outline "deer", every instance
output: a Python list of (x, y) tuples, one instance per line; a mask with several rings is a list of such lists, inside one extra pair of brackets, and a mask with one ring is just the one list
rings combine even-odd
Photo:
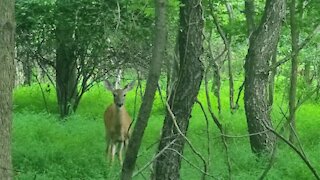
[(124, 106), (126, 94), (128, 91), (132, 90), (135, 83), (135, 81), (133, 81), (128, 84), (122, 89), (115, 88), (108, 80), (105, 80), (106, 89), (112, 92), (114, 102), (106, 108), (104, 115), (104, 120), (106, 132), (106, 138), (107, 146), (106, 153), (111, 159), (111, 164), (114, 160), (116, 152), (118, 148), (118, 156), (120, 164), (122, 165), (122, 152), (126, 150), (129, 141), (130, 135), (130, 131), (129, 129), (132, 121), (130, 116)]

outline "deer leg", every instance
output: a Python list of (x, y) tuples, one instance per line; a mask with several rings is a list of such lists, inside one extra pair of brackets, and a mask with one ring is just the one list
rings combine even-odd
[(121, 165), (122, 165), (122, 161), (123, 163), (122, 158), (122, 154), (124, 143), (125, 142), (121, 142), (120, 145), (119, 152), (118, 156), (119, 154), (119, 160)]
[(107, 140), (107, 144), (106, 153), (106, 157), (110, 156), (111, 154), (111, 142), (110, 141), (112, 140), (108, 139)]
[(126, 139), (125, 141), (124, 139), (124, 150), (126, 151), (128, 146), (129, 140), (130, 139)]
[(113, 162), (114, 161), (114, 157), (116, 152), (116, 144), (112, 143), (111, 148), (111, 162)]

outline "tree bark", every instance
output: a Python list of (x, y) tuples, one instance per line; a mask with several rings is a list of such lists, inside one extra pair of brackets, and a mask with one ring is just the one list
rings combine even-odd
[[(250, 38), (249, 48), (245, 63), (245, 89), (244, 94), (245, 108), (249, 134), (265, 131), (267, 130), (266, 126), (272, 127), (272, 123), (268, 106), (268, 97), (267, 92), (269, 71), (268, 70), (270, 60), (274, 51), (275, 51), (279, 38), (281, 26), (281, 23), (285, 14), (285, 0), (267, 0), (266, 3), (263, 17), (259, 26), (252, 34)], [(252, 151), (257, 154), (265, 153), (269, 153), (272, 151), (275, 137), (270, 131), (256, 135), (250, 136), (250, 142)]]
[[(269, 89), (268, 94), (269, 98), (268, 103), (269, 109), (271, 110), (274, 100), (274, 88), (275, 78), (277, 71), (276, 67), (275, 69), (274, 67), (271, 71), (271, 73), (269, 77)], [(272, 65), (276, 64), (277, 60), (277, 47), (273, 53), (272, 57), (271, 64)]]
[(167, 38), (166, 17), (166, 8), (167, 0), (155, 0), (155, 13), (156, 17), (155, 22), (155, 35), (154, 40), (153, 55), (147, 81), (146, 89), (141, 107), (140, 108), (137, 120), (136, 125), (133, 131), (132, 137), (129, 142), (128, 149), (126, 153), (125, 159), (122, 170), (121, 179), (124, 180), (131, 179), (136, 162), (138, 152), (141, 145), (142, 138), (152, 109), (152, 105), (154, 100), (154, 96), (157, 88), (158, 81), (160, 77), (162, 60), (164, 57), (166, 42)]
[[(186, 134), (188, 129), (189, 121), (191, 115), (191, 111), (197, 96), (202, 81), (204, 68), (202, 62), (200, 61), (200, 57), (203, 51), (202, 45), (203, 41), (203, 25), (201, 1), (197, 0), (182, 0), (182, 6), (180, 6), (180, 23), (179, 42), (180, 64), (178, 75), (178, 81), (173, 88), (173, 92), (167, 92), (171, 94), (169, 101), (169, 105), (175, 117), (175, 119), (182, 133)], [(167, 109), (167, 111), (162, 132), (162, 136), (159, 144), (158, 153), (168, 145), (170, 146), (158, 157), (154, 163), (154, 169), (155, 171), (154, 178), (159, 180), (168, 179), (176, 180), (180, 178), (179, 170), (180, 170), (182, 157), (178, 154), (183, 154), (185, 140), (181, 134), (177, 130), (172, 117)], [(174, 144), (169, 144), (174, 140), (176, 140)], [(173, 151), (169, 149), (175, 149)]]
[(289, 126), (290, 133), (289, 138), (290, 142), (293, 142), (294, 140), (295, 122), (296, 117), (295, 113), (296, 109), (296, 101), (297, 81), (298, 60), (299, 48), (299, 32), (296, 15), (296, 0), (291, 0), (290, 9), (290, 18), (291, 34), (292, 52), (294, 55), (292, 56), (291, 65), (290, 87), (289, 92), (289, 122), (291, 125), (291, 127)]
[(254, 0), (245, 0), (245, 13), (247, 25), (248, 32), (248, 36), (250, 39), (251, 34), (254, 32), (255, 28), (255, 18), (254, 20), (255, 14), (255, 9)]
[[(172, 59), (173, 60), (168, 59), (167, 64), (167, 92), (171, 92), (171, 91), (178, 79), (178, 76), (177, 76), (179, 68), (179, 45), (178, 38), (176, 38), (176, 42), (174, 51), (174, 55)], [(167, 95), (167, 99), (170, 94), (166, 94)]]
[(75, 105), (77, 94), (77, 80), (76, 61), (74, 39), (74, 22), (72, 21), (75, 15), (73, 13), (67, 12), (71, 10), (66, 8), (61, 0), (60, 0), (57, 3), (58, 12), (57, 16), (56, 35), (57, 44), (56, 55), (56, 84), (58, 103), (60, 115), (61, 117), (65, 117), (75, 111)]
[(2, 0), (0, 3), (0, 67), (0, 175), (1, 179), (6, 180), (12, 179), (12, 171), (11, 148), (11, 139), (12, 117), (12, 93), (14, 85), (15, 79), (14, 81), (15, 76), (14, 57), (15, 53), (14, 52), (15, 42), (14, 37), (15, 29), (15, 25), (14, 8), (15, 2), (11, 0)]

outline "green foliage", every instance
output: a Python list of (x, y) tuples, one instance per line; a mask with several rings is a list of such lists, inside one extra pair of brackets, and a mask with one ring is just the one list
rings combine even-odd
[[(102, 84), (95, 85), (84, 95), (77, 112), (63, 121), (58, 118), (55, 88), (42, 84), (44, 92), (35, 84), (29, 87), (20, 87), (15, 90), (14, 97), (13, 146), (13, 161), (16, 172), (15, 179), (119, 179), (120, 168), (118, 164), (109, 166), (105, 157), (105, 135), (103, 121), (103, 114), (105, 109), (112, 101), (112, 94), (106, 91)], [(127, 63), (130, 68), (135, 64), (142, 73), (142, 77), (147, 68), (151, 55), (151, 45), (154, 16), (154, 5), (152, 0), (121, 0), (115, 1), (83, 0), (79, 1), (53, 0), (17, 0), (16, 7), (17, 29), (17, 50), (19, 61), (29, 61), (34, 60), (38, 63), (45, 59), (54, 62), (56, 45), (55, 36), (55, 29), (58, 21), (62, 20), (74, 29), (74, 35), (75, 52), (85, 68), (80, 71), (84, 75), (88, 73), (98, 73), (96, 62), (104, 68), (116, 62)], [(247, 39), (244, 12), (244, 2), (239, 0), (229, 1), (233, 7), (234, 19), (230, 23), (224, 1), (203, 1), (206, 29), (215, 31), (212, 38), (213, 53), (217, 55), (222, 51), (223, 47), (221, 39), (216, 31), (210, 12), (209, 2), (212, 2), (214, 12), (227, 36), (232, 36), (232, 64), (236, 80), (235, 87), (239, 87), (242, 82), (243, 60), (247, 52)], [(209, 122), (211, 155), (207, 151), (206, 127), (204, 117), (199, 105), (195, 104), (192, 114), (188, 135), (194, 146), (206, 159), (210, 159), (209, 173), (221, 179), (227, 179), (227, 169), (224, 149), (217, 129), (210, 117)], [(320, 165), (318, 161), (320, 147), (318, 126), (320, 117), (319, 100), (312, 100), (303, 105), (297, 112), (297, 128), (299, 136), (307, 155), (318, 171), (320, 171)], [(233, 179), (257, 179), (267, 165), (263, 160), (258, 161), (251, 152), (248, 137), (228, 138), (233, 173)], [(312, 175), (300, 158), (283, 143), (279, 143), (279, 148), (275, 163), (268, 175), (268, 179), (311, 179)], [(165, 113), (165, 108), (157, 92), (150, 122), (145, 132), (137, 167), (141, 167), (151, 159), (156, 151)], [(232, 135), (247, 135), (247, 126), (244, 112), (242, 96), (240, 99), (240, 109), (234, 114), (229, 113), (227, 70), (223, 65), (222, 70), (222, 87), (221, 91), (222, 113), (219, 117), (226, 129), (226, 133)], [(278, 107), (286, 107), (290, 73), (290, 62), (278, 68), (275, 90), (276, 92), (272, 115), (275, 124), (279, 123), (283, 118)], [(305, 1), (304, 15), (300, 20), (301, 40), (307, 37), (313, 30), (314, 25), (319, 21), (319, 3), (315, 1)], [(179, 18), (179, 11), (180, 1), (174, 0), (168, 2), (168, 40), (168, 54), (173, 57)], [(313, 41), (302, 50), (299, 56), (300, 63), (311, 63), (311, 74), (319, 79), (320, 67), (317, 36)], [(287, 17), (283, 27), (278, 50), (278, 60), (287, 55), (291, 50), (290, 28)], [(126, 106), (130, 114), (135, 118), (141, 103), (141, 95), (136, 95), (134, 90), (128, 93)], [(182, 179), (197, 179), (201, 178), (201, 173), (184, 160), (181, 171)], [(302, 97), (315, 87), (315, 80), (310, 84), (299, 77), (298, 92), (298, 97)], [(199, 167), (203, 166), (200, 160), (194, 154), (187, 144), (183, 155), (192, 163)], [(260, 20), (264, 7), (265, 0), (256, 0), (256, 23)], [(206, 106), (204, 88), (202, 87), (198, 99)], [(216, 113), (216, 98), (212, 97), (213, 107)], [(125, 79), (132, 79), (132, 71), (129, 76), (127, 73)], [(45, 60), (44, 65), (55, 66)], [(150, 172), (147, 169), (144, 173), (147, 178)], [(299, 71), (304, 69), (304, 64), (299, 66)], [(52, 73), (52, 68), (44, 67)], [(143, 179), (140, 174), (136, 179)]]
[(29, 111), (33, 112), (38, 113), (46, 111), (46, 106), (45, 101), (47, 102), (48, 110), (51, 113), (58, 113), (57, 108), (56, 93), (53, 87), (48, 84), (43, 84), (41, 85), (44, 90), (44, 94), (42, 94), (41, 88), (36, 84), (31, 85), (33, 86), (26, 87), (22, 87), (24, 86), (17, 88), (14, 92), (14, 111), (20, 112), (23, 111)]
[[(40, 179), (119, 179), (120, 168), (116, 161), (115, 165), (110, 166), (105, 157), (105, 135), (102, 115), (107, 105), (112, 102), (112, 95), (106, 91), (102, 84), (97, 84), (83, 98), (77, 113), (62, 122), (54, 110), (55, 108), (55, 93), (51, 92), (46, 95), (49, 107), (51, 113), (46, 113), (42, 100), (42, 96), (37, 85), (29, 87), (21, 87), (16, 90), (14, 96), (14, 102), (15, 106), (13, 126), (13, 158), (14, 168), (17, 172), (14, 179), (28, 180), (33, 178)], [(211, 155), (208, 157), (205, 119), (199, 105), (195, 104), (189, 126), (188, 137), (196, 148), (206, 159), (210, 159), (209, 173), (221, 179), (227, 179), (227, 169), (224, 149), (217, 128), (209, 117), (209, 126)], [(267, 164), (262, 160), (258, 160), (251, 152), (248, 137), (241, 138), (228, 138), (229, 147), (234, 179), (256, 179), (262, 172)], [(305, 104), (297, 113), (297, 127), (300, 138), (306, 153), (310, 160), (319, 171), (320, 165), (316, 163), (319, 156), (318, 126), (320, 110), (317, 105)], [(268, 179), (312, 179), (312, 175), (300, 158), (284, 144), (280, 142), (275, 164), (268, 174)], [(152, 115), (144, 136), (143, 143), (138, 156), (138, 168), (144, 166), (153, 156), (157, 149), (157, 140), (159, 139), (165, 112), (162, 103), (157, 93)], [(247, 134), (246, 123), (243, 107), (241, 102), (239, 111), (232, 115), (228, 112), (228, 90), (225, 84), (222, 89), (222, 96), (223, 114), (219, 116), (227, 131), (226, 133), (232, 135), (242, 135)], [(197, 179), (201, 178), (201, 173), (184, 160), (181, 171), (182, 179)], [(186, 159), (202, 169), (203, 164), (194, 154), (187, 144), (184, 153)], [(135, 90), (128, 93), (126, 107), (131, 115), (138, 113), (134, 111)], [(202, 87), (198, 99), (206, 106), (205, 94)], [(272, 118), (277, 122), (282, 118), (276, 107)], [(137, 95), (137, 110), (141, 102), (141, 97)], [(148, 178), (150, 172), (146, 170), (143, 174)], [(144, 179), (140, 174), (135, 179)], [(217, 100), (213, 98), (212, 101), (215, 106)], [(278, 97), (275, 103), (281, 103)], [(214, 106), (215, 112), (218, 107)]]
[(35, 176), (44, 179), (48, 178), (52, 179), (89, 178), (99, 178), (108, 173), (104, 159), (104, 136), (103, 127), (100, 120), (93, 120), (90, 118), (75, 116), (70, 117), (67, 122), (57, 122), (57, 116), (44, 113), (35, 114), (27, 111), (20, 113), (15, 113), (14, 129), (13, 146), (14, 167), (23, 173), (17, 175), (17, 179), (28, 179)]

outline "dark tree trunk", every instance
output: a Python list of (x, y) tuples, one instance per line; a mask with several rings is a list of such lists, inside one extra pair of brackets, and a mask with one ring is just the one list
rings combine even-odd
[[(202, 81), (204, 68), (202, 62), (200, 61), (200, 57), (203, 51), (202, 45), (203, 41), (203, 23), (201, 2), (198, 0), (182, 0), (183, 6), (180, 7), (180, 23), (179, 42), (180, 66), (178, 74), (178, 81), (175, 85), (172, 92), (167, 92), (171, 94), (169, 101), (170, 107), (175, 117), (175, 119), (182, 133), (186, 134), (188, 128), (191, 111), (195, 101)], [(183, 154), (185, 140), (182, 135), (180, 135), (174, 124), (172, 117), (168, 111), (167, 111), (162, 132), (162, 136), (159, 144), (158, 151), (159, 152), (164, 149), (167, 145), (170, 145), (157, 159), (154, 163), (155, 174), (153, 178), (161, 180), (165, 179), (169, 180), (170, 179), (175, 180), (180, 178), (179, 170), (180, 170), (182, 157), (178, 154)], [(174, 144), (169, 144), (175, 139), (176, 140)]]
[[(261, 132), (267, 130), (267, 126), (272, 127), (272, 126), (268, 104), (268, 96), (267, 92), (269, 71), (268, 73), (269, 62), (276, 48), (279, 38), (281, 26), (281, 22), (285, 14), (285, 0), (267, 0), (263, 16), (260, 25), (253, 33), (250, 38), (250, 43), (248, 53), (246, 57), (245, 68), (245, 88), (244, 95), (246, 116), (248, 125), (249, 134)], [(257, 135), (250, 136), (250, 143), (253, 152), (259, 154), (264, 152), (269, 153), (272, 151), (275, 137), (271, 132), (268, 132)]]
[(152, 109), (152, 105), (154, 100), (154, 96), (157, 89), (158, 81), (160, 77), (162, 60), (164, 57), (166, 42), (167, 38), (166, 19), (166, 12), (167, 0), (155, 0), (155, 13), (156, 17), (155, 24), (155, 35), (154, 40), (153, 55), (149, 72), (146, 88), (142, 104), (140, 108), (135, 128), (134, 128), (132, 136), (130, 140), (126, 154), (125, 159), (122, 170), (121, 179), (126, 180), (131, 179), (136, 162), (137, 156), (141, 143), (144, 132)]
[[(178, 78), (177, 76), (179, 68), (179, 45), (178, 38), (176, 38), (176, 42), (175, 46), (174, 57), (170, 61), (168, 58), (167, 69), (167, 92), (171, 92), (171, 89), (175, 86), (173, 85), (177, 82)], [(168, 93), (167, 96), (169, 95)]]
[(30, 59), (29, 52), (27, 52), (26, 59), (22, 61), (23, 68), (24, 80), (24, 85), (28, 85), (29, 86), (31, 85), (32, 69), (32, 63)]
[(299, 32), (297, 23), (296, 12), (296, 0), (291, 0), (290, 9), (290, 20), (291, 32), (292, 52), (293, 54), (291, 62), (291, 75), (290, 79), (289, 100), (289, 123), (291, 124), (291, 128), (289, 125), (289, 127), (290, 132), (289, 139), (292, 143), (294, 140), (295, 123), (296, 115), (295, 117), (296, 105), (296, 101), (297, 81), (298, 59), (299, 47)]
[(248, 36), (250, 39), (251, 34), (254, 32), (255, 28), (255, 18), (254, 20), (255, 14), (255, 9), (254, 0), (245, 0), (245, 13), (247, 25), (248, 32)]
[(14, 46), (15, 48), (14, 35), (15, 29), (14, 6), (15, 2), (11, 0), (2, 0), (0, 3), (0, 67), (0, 179), (7, 180), (12, 179), (12, 171), (11, 148), (11, 139), (12, 117), (12, 92), (14, 85), (15, 80), (14, 53)]
[[(217, 102), (219, 115), (220, 113), (221, 115), (222, 110), (221, 101), (221, 92), (220, 94), (221, 88), (221, 79), (220, 68), (218, 64), (220, 62), (216, 62), (220, 59), (218, 59), (214, 62), (213, 63), (212, 67), (213, 71), (213, 88), (214, 96), (218, 97), (217, 98)], [(211, 58), (214, 59), (214, 57)]]
[[(77, 80), (76, 61), (74, 39), (73, 37), (74, 33), (74, 24), (72, 14), (73, 13), (67, 12), (71, 10), (64, 6), (63, 2), (58, 1), (57, 3), (58, 9), (56, 31), (56, 38), (57, 42), (56, 55), (56, 82), (57, 94), (59, 110), (61, 117), (64, 117), (75, 111), (76, 106), (77, 90)], [(66, 17), (67, 15), (72, 17)]]

